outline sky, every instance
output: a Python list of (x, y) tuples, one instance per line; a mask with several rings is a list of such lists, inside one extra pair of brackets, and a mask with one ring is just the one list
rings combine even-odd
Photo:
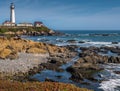
[(16, 22), (19, 23), (24, 22), (28, 22), (41, 21), (47, 26), (52, 29), (57, 30), (120, 30), (120, 0), (0, 0), (0, 24), (1, 24), (6, 20), (11, 20), (9, 19), (10, 15), (10, 3), (14, 2), (13, 3), (15, 4)]

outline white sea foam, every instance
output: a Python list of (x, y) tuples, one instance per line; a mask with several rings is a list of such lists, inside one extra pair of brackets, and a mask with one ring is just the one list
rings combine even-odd
[[(105, 91), (120, 91), (120, 88), (117, 87), (120, 87), (120, 74), (117, 74), (113, 72), (116, 70), (120, 70), (120, 65), (118, 64), (108, 64), (110, 65), (106, 65), (105, 68), (110, 74), (109, 76), (107, 75), (106, 77), (103, 73), (103, 76), (108, 80), (101, 82), (103, 83), (101, 83), (99, 88)], [(118, 89), (117, 90), (117, 88), (118, 88)]]
[(115, 90), (116, 88), (120, 86), (120, 79), (109, 79), (109, 81), (104, 81), (101, 83), (99, 88), (104, 90), (105, 91), (120, 91), (120, 90)]
[(98, 47), (105, 46), (111, 47), (120, 46), (120, 42), (117, 44), (113, 44), (110, 42), (89, 42), (85, 41), (85, 43), (59, 43), (55, 45), (62, 46), (71, 45), (75, 45), (87, 47), (94, 46)]

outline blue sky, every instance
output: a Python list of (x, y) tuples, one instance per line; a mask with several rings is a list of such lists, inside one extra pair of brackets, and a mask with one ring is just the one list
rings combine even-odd
[(30, 22), (39, 21), (43, 21), (43, 23), (52, 29), (61, 30), (120, 30), (120, 0), (0, 0), (0, 23), (1, 23), (6, 20), (9, 20), (10, 13), (9, 15), (10, 9), (9, 11), (10, 3), (13, 2), (14, 2), (16, 7), (15, 9), (16, 15), (16, 21), (17, 23), (22, 22)]

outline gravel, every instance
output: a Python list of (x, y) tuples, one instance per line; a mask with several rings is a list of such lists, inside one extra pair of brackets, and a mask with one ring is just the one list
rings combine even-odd
[(9, 75), (7, 74), (12, 75), (14, 75), (20, 72), (25, 73), (29, 71), (31, 69), (35, 67), (39, 67), (37, 66), (42, 63), (45, 63), (49, 60), (47, 58), (50, 56), (47, 54), (33, 54), (23, 53), (19, 53), (19, 58), (17, 59), (12, 60), (8, 59), (2, 60), (4, 59), (0, 59), (0, 73), (3, 74)]

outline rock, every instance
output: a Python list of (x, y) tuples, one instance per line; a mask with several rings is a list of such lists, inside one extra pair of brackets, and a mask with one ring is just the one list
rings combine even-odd
[(30, 53), (35, 53), (39, 54), (40, 53), (44, 54), (48, 52), (47, 51), (43, 49), (37, 48), (30, 48), (25, 52)]
[(98, 80), (93, 77), (89, 77), (91, 78), (87, 78), (93, 82), (98, 82)]
[(50, 44), (51, 45), (47, 45), (47, 50), (48, 50), (50, 54), (59, 53), (64, 53), (69, 52), (67, 48), (65, 47), (60, 47)]
[(58, 68), (62, 65), (59, 63), (60, 64), (53, 63), (55, 64), (51, 63), (47, 62), (49, 63), (43, 63), (39, 66), (43, 66), (44, 69), (47, 69), (57, 71), (61, 71), (63, 69)]
[(57, 63), (57, 61), (53, 59), (50, 61), (50, 63), (55, 64)]
[(59, 75), (54, 77), (58, 77), (56, 78), (61, 79), (63, 77)]
[(82, 80), (84, 79), (82, 75), (79, 71), (80, 70), (72, 67), (68, 67), (67, 70), (67, 71), (71, 73), (72, 75), (70, 79), (77, 81)]
[(67, 45), (66, 47), (71, 51), (76, 51), (74, 50), (78, 48), (78, 46), (74, 45)]
[(111, 56), (108, 60), (109, 63), (120, 63), (120, 57), (117, 57)]
[(120, 53), (120, 49), (112, 49), (111, 52), (114, 53)]
[(96, 79), (94, 79), (93, 74), (102, 70), (104, 69), (102, 67), (101, 69), (98, 65), (91, 63), (77, 63), (79, 64), (76, 63), (72, 66), (67, 68), (67, 71), (71, 73), (72, 75), (70, 79), (75, 81), (78, 82), (83, 81), (81, 80), (88, 79), (94, 81), (96, 81)]
[(120, 71), (114, 71), (115, 74), (120, 74)]
[(46, 78), (45, 81), (48, 82), (56, 82), (58, 81), (51, 80), (53, 79)]
[(66, 42), (72, 43), (76, 43), (76, 40), (69, 40)]
[(77, 43), (85, 43), (85, 41), (80, 41)]
[(118, 44), (120, 42), (112, 42), (112, 44)]
[(49, 33), (49, 34), (53, 35), (51, 34), (55, 34), (56, 33), (52, 30), (50, 30)]

